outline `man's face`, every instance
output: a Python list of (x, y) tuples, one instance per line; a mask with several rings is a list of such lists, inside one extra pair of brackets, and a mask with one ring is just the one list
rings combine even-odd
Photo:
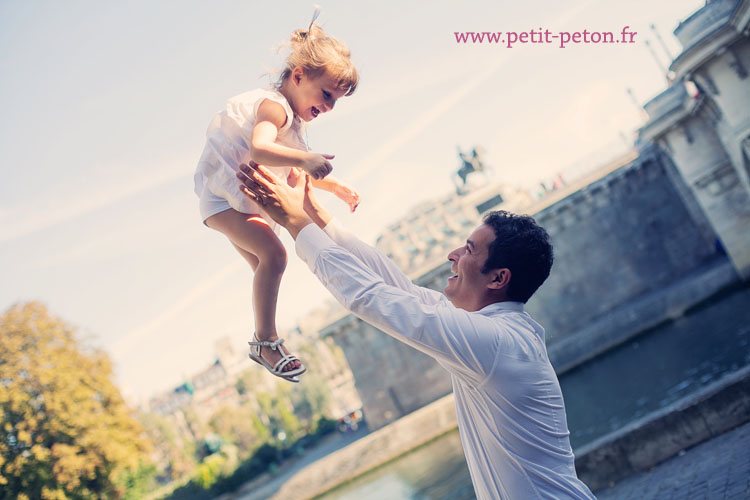
[(447, 280), (449, 281), (443, 291), (450, 300), (454, 306), (470, 311), (474, 311), (483, 307), (483, 300), (488, 290), (488, 286), (493, 280), (493, 273), (482, 274), (481, 270), (487, 259), (490, 244), (494, 241), (495, 237), (494, 231), (490, 226), (482, 225), (469, 236), (465, 245), (454, 250), (448, 256), (448, 260), (452, 262), (451, 270), (455, 274)]

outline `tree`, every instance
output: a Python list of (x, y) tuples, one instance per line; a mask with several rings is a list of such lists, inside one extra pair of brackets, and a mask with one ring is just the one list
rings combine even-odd
[(247, 406), (238, 407), (232, 406), (224, 406), (213, 414), (208, 424), (212, 431), (219, 435), (226, 441), (235, 445), (238, 449), (240, 458), (244, 459), (250, 456), (252, 452), (259, 444), (259, 438), (257, 434), (252, 412)]
[(172, 480), (178, 479), (194, 470), (196, 465), (196, 445), (194, 441), (179, 433), (176, 424), (167, 417), (152, 413), (144, 413), (139, 415), (139, 419), (155, 448), (159, 468), (157, 469), (160, 475), (165, 476)]
[(342, 362), (346, 363), (343, 353), (339, 347), (324, 341), (318, 341), (315, 345), (307, 344), (300, 347), (301, 352), (311, 373), (306, 374), (301, 383), (295, 387), (292, 401), (297, 415), (310, 422), (327, 413), (333, 396), (325, 377), (339, 370), (334, 366), (340, 366)]
[(264, 392), (257, 393), (257, 400), (261, 408), (261, 412), (269, 421), (269, 427), (274, 439), (278, 436), (279, 431), (283, 431), (287, 437), (293, 437), (301, 428), (300, 422), (294, 414), (292, 405), (289, 399), (289, 389), (278, 385), (274, 396)]
[(124, 496), (129, 485), (147, 469), (149, 447), (140, 425), (130, 413), (112, 379), (112, 365), (107, 355), (101, 351), (87, 348), (76, 339), (75, 329), (60, 319), (51, 315), (42, 304), (32, 302), (13, 306), (0, 316), (0, 414), (3, 424), (0, 430), (0, 498), (43, 499), (75, 499), (116, 498)]
[(305, 420), (310, 422), (327, 413), (332, 397), (330, 389), (325, 382), (318, 376), (314, 374), (306, 375), (305, 379), (296, 389), (292, 399), (296, 414)]
[(235, 384), (237, 392), (242, 396), (251, 395), (255, 392), (255, 388), (260, 385), (261, 381), (262, 372), (254, 369), (247, 369), (242, 372)]

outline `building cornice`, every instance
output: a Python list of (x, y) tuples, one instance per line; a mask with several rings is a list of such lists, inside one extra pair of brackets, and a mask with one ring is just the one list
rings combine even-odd
[(750, 0), (744, 0), (740, 2), (733, 0), (717, 0), (706, 5), (681, 23), (674, 32), (685, 48), (674, 60), (670, 66), (670, 70), (674, 72), (677, 79), (681, 79), (699, 70), (701, 66), (722, 52), (725, 47), (733, 43), (742, 36), (742, 32), (747, 29), (746, 13)]
[[(671, 100), (661, 107), (649, 122), (639, 129), (639, 139), (647, 141), (655, 141), (677, 125), (685, 118), (695, 114), (697, 110), (701, 107), (704, 101), (704, 96), (690, 97), (680, 82), (646, 104), (646, 107), (665, 96), (669, 92), (675, 92), (675, 94), (669, 97)], [(681, 88), (681, 91), (673, 91), (678, 84)]]

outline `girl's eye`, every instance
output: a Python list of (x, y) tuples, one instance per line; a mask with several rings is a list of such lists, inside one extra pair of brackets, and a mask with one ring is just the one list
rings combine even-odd
[(326, 100), (330, 99), (331, 95), (329, 92), (325, 91), (323, 91), (323, 96)]
[(466, 252), (470, 254), (471, 253), (469, 245), (466, 245)]

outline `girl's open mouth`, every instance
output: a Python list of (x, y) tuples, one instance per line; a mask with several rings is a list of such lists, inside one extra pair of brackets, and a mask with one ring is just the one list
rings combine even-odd
[(320, 112), (314, 105), (311, 109), (311, 110), (313, 117), (317, 117), (319, 114)]

